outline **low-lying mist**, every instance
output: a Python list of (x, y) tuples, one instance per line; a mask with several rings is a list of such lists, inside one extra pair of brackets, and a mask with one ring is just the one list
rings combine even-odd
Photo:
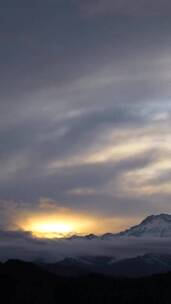
[(114, 237), (108, 240), (96, 239), (89, 240), (85, 239), (74, 239), (70, 240), (66, 239), (42, 239), (34, 238), (29, 232), (15, 231), (0, 231), (0, 260), (5, 261), (9, 259), (19, 259), (27, 261), (32, 261), (53, 262), (61, 260), (66, 257), (76, 257), (89, 255), (90, 256), (110, 256), (114, 257), (118, 260), (120, 259), (129, 258), (149, 253), (160, 254), (171, 254), (171, 238), (148, 238), (126, 237)]

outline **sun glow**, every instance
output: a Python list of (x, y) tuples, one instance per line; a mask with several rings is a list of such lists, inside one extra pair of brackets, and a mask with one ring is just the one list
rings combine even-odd
[(29, 231), (36, 237), (45, 238), (61, 238), (70, 236), (74, 234), (86, 234), (90, 232), (88, 231), (95, 231), (97, 228), (97, 224), (95, 220), (96, 219), (91, 218), (78, 214), (72, 214), (56, 215), (49, 214), (45, 215), (34, 215), (28, 216), (24, 223), (22, 219), (19, 224), (22, 230)]
[(72, 224), (71, 223), (59, 222), (38, 222), (33, 224), (31, 228), (33, 232), (33, 235), (38, 236), (44, 236), (52, 238), (56, 236), (57, 237), (62, 237), (67, 235), (73, 232), (74, 230), (74, 228)]
[(39, 238), (47, 238), (51, 239), (62, 238), (66, 238), (76, 234), (77, 235), (84, 235), (92, 233), (98, 235), (108, 232), (115, 232), (120, 231), (129, 226), (129, 220), (130, 220), (130, 226), (133, 222), (132, 219), (126, 219), (126, 220), (123, 224), (123, 219), (119, 218), (107, 218), (85, 214), (75, 213), (65, 211), (65, 212), (53, 214), (50, 210), (49, 213), (31, 214), (23, 214), (17, 221), (18, 227), (22, 230), (31, 232), (34, 237)]

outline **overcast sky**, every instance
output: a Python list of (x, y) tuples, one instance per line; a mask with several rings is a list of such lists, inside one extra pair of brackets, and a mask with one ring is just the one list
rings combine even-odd
[[(45, 0), (14, 0), (0, 0), (0, 208), (0, 227), (6, 228), (15, 223), (17, 215), (37, 213), (43, 209), (47, 213), (47, 205), (57, 212), (69, 212), (99, 218), (104, 230), (118, 230), (152, 213), (171, 212), (171, 47), (171, 0)], [(42, 199), (45, 203), (42, 208)]]

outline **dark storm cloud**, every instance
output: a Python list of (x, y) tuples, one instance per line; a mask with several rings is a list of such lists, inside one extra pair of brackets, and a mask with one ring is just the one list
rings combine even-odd
[[(169, 25), (165, 20), (147, 21), (144, 25), (144, 22), (118, 20), (111, 22), (101, 22), (91, 24), (80, 21), (73, 8), (69, 5), (65, 5), (57, 4), (56, 10), (49, 4), (38, 9), (34, 6), (27, 8), (18, 6), (14, 7), (9, 7), (1, 11), (1, 39), (2, 43), (1, 52), (1, 70), (3, 74), (1, 85), (5, 96), (14, 91), (23, 102), (22, 92), (26, 92), (40, 88), (48, 88), (49, 84), (59, 87), (65, 85), (69, 82), (73, 82), (73, 79), (78, 79), (84, 75), (89, 74), (107, 64), (122, 62), (125, 56), (137, 57), (137, 52), (146, 49), (148, 53), (150, 48), (153, 43), (152, 55), (159, 48), (158, 41), (167, 43), (167, 35), (169, 39)], [(156, 35), (159, 30), (162, 35)], [(135, 26), (138, 26), (138, 31), (135, 30)], [(10, 92), (7, 86), (10, 84)], [(117, 60), (113, 57), (117, 55)]]
[[(146, 213), (149, 205), (149, 212), (163, 207), (160, 201), (155, 206), (150, 196), (144, 198), (144, 193), (140, 188), (138, 198), (126, 190), (125, 175), (131, 171), (133, 175), (135, 171), (151, 167), (161, 159), (164, 160), (160, 149), (167, 150), (162, 141), (169, 142), (170, 115), (170, 98), (171, 62), (170, 57), (171, 45), (170, 34), (171, 22), (169, 16), (171, 5), (169, 1), (113, 1), (109, 0), (89, 1), (14, 1), (0, 1), (0, 135), (1, 139), (0, 150), (0, 199), (22, 201), (23, 208), (28, 200), (33, 210), (36, 201), (43, 196), (52, 198), (76, 209), (95, 210), (102, 213), (107, 209), (114, 213), (123, 214), (130, 211), (133, 215)], [(96, 163), (96, 158), (116, 149), (121, 146), (120, 154), (125, 153), (121, 158), (109, 159)], [(131, 155), (124, 152), (128, 149), (134, 140)], [(136, 147), (145, 141), (142, 151)], [(146, 138), (151, 142), (150, 147)], [(146, 183), (142, 180), (141, 186)]]

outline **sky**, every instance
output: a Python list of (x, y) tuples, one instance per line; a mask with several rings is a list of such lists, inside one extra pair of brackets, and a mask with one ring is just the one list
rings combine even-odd
[(128, 227), (148, 215), (166, 212), (171, 212), (171, 84), (171, 4), (169, 0), (53, 0), (14, 0), (0, 0), (0, 184), (0, 230), (30, 230), (36, 233), (54, 232), (63, 233), (95, 233), (99, 234), (109, 231), (119, 231)]

